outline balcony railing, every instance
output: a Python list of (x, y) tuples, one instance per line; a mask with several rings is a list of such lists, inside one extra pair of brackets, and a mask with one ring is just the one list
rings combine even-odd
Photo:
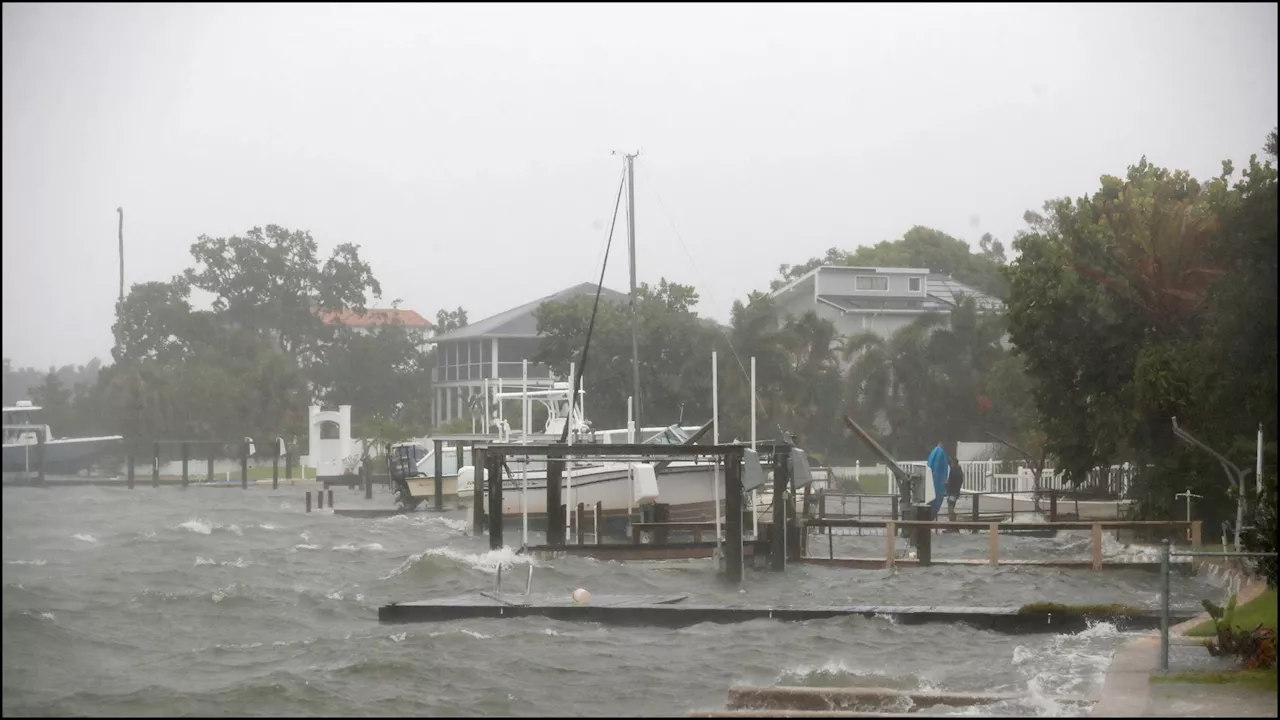
[[(514, 381), (518, 383), (522, 377), (523, 362), (499, 362), (496, 377), (491, 363), (474, 363), (432, 368), (432, 382), (441, 383), (501, 378), (505, 381)], [(550, 370), (545, 365), (529, 362), (529, 379), (543, 380), (551, 378)]]

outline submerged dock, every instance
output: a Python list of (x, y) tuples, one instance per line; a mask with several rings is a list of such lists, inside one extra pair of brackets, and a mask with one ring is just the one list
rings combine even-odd
[[(1079, 613), (1026, 611), (1016, 607), (889, 606), (877, 605), (809, 606), (764, 607), (686, 604), (687, 595), (593, 596), (589, 603), (579, 604), (570, 599), (495, 592), (478, 593), (388, 605), (378, 609), (380, 623), (435, 622), (485, 618), (492, 619), (542, 617), (563, 621), (592, 622), (613, 625), (644, 625), (674, 628), (706, 623), (738, 623), (756, 620), (804, 621), (856, 616), (890, 618), (902, 624), (961, 623), (974, 627), (1007, 633), (1078, 632), (1099, 621), (1111, 622), (1122, 630), (1143, 630), (1159, 628), (1161, 618), (1156, 610), (1133, 612), (1088, 611)], [(1195, 617), (1196, 610), (1181, 609), (1171, 612), (1171, 623)]]

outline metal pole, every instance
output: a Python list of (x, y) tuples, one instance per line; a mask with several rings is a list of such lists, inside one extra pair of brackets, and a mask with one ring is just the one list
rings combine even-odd
[[(751, 438), (751, 450), (756, 451), (757, 445), (756, 402), (756, 359), (753, 355), (750, 360), (750, 368), (751, 418), (750, 422)], [(759, 537), (758, 526), (758, 489), (753, 489), (751, 494), (752, 512), (752, 539), (757, 541)]]
[(627, 207), (629, 259), (630, 277), (630, 320), (632, 355), (632, 377), (635, 419), (638, 432), (642, 429), (642, 409), (638, 355), (637, 284), (635, 223), (634, 161), (639, 152), (626, 155), (628, 196)]
[(1166, 538), (1162, 542), (1161, 561), (1161, 608), (1160, 663), (1159, 670), (1168, 672), (1169, 664), (1169, 626), (1170, 604), (1170, 540)]
[[(528, 386), (528, 359), (522, 359), (522, 444), (528, 444), (529, 426), (531, 422), (531, 412), (529, 407)], [(528, 547), (528, 456), (525, 456), (522, 466), (521, 508), (522, 512), (522, 547)]]
[(1264, 436), (1262, 423), (1259, 423), (1258, 428), (1256, 459), (1256, 494), (1260, 499), (1263, 489), (1263, 450)]
[[(723, 540), (721, 521), (720, 488), (720, 469), (721, 459), (718, 455), (715, 459), (715, 465), (713, 471), (713, 501), (715, 520), (717, 547), (721, 544)], [(713, 445), (719, 445), (718, 398), (718, 364), (716, 351), (712, 351), (712, 393), (713, 427)]]
[[(568, 510), (565, 515), (565, 527), (567, 533), (572, 529), (571, 520), (573, 515), (574, 499), (572, 481), (572, 460), (566, 459), (564, 465), (564, 473), (566, 492), (565, 505)], [(572, 425), (573, 415), (573, 408), (575, 368), (575, 364), (571, 361), (569, 371), (569, 412), (565, 420), (568, 431), (566, 435), (568, 445), (573, 446), (573, 429)]]

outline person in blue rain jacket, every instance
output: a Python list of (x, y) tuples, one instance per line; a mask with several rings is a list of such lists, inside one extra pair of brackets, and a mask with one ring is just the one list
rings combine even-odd
[(927, 463), (932, 475), (932, 479), (935, 496), (930, 503), (931, 512), (930, 516), (933, 521), (937, 519), (941, 506), (947, 494), (947, 483), (950, 467), (950, 460), (940, 441), (930, 454)]

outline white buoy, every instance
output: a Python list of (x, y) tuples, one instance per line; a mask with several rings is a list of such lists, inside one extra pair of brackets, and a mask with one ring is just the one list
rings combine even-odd
[(586, 590), (582, 588), (578, 588), (573, 591), (572, 595), (572, 599), (575, 604), (587, 604), (590, 600), (590, 593)]

